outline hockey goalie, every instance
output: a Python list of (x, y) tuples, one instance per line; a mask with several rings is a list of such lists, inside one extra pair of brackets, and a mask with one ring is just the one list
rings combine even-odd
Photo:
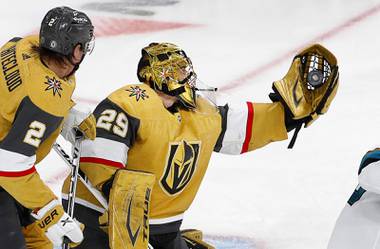
[[(85, 224), (84, 241), (76, 248), (97, 249), (105, 249), (146, 248), (150, 246), (157, 249), (169, 249), (214, 248), (202, 239), (202, 233), (196, 230), (181, 231), (181, 224), (185, 213), (194, 199), (206, 171), (212, 152), (216, 152), (236, 155), (252, 151), (273, 142), (288, 139), (288, 132), (295, 129), (297, 134), (302, 126), (308, 127), (321, 115), (326, 113), (338, 89), (338, 69), (336, 57), (323, 46), (317, 44), (304, 49), (295, 56), (288, 72), (284, 78), (273, 83), (273, 93), (269, 95), (273, 103), (231, 102), (220, 104), (209, 95), (216, 92), (214, 88), (202, 86), (198, 81), (190, 59), (182, 49), (172, 43), (152, 43), (142, 49), (141, 58), (138, 64), (137, 75), (142, 84), (127, 85), (115, 91), (98, 104), (94, 112), (97, 122), (97, 138), (93, 141), (87, 140), (83, 142), (80, 163), (81, 173), (101, 195), (106, 201), (107, 205), (101, 204), (83, 183), (78, 182), (75, 217)], [(68, 193), (67, 183), (63, 193)], [(291, 142), (293, 146), (296, 133)]]

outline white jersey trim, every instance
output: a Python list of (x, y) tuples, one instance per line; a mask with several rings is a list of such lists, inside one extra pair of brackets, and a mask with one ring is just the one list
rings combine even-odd
[(115, 141), (109, 139), (101, 138), (97, 137), (94, 141), (88, 140), (83, 140), (82, 145), (81, 157), (89, 157), (100, 158), (116, 162), (119, 162), (125, 165), (127, 161), (127, 154), (129, 149), (128, 146), (123, 143)]
[(34, 164), (36, 160), (36, 156), (34, 155), (29, 157), (16, 152), (12, 152), (7, 150), (1, 149), (0, 150), (0, 159), (2, 162), (0, 165), (0, 171), (7, 172), (19, 172), (28, 170), (34, 167)]
[(182, 220), (183, 220), (184, 215), (183, 213), (175, 216), (174, 216), (166, 218), (156, 219), (149, 219), (149, 224), (151, 225), (155, 225), (164, 224), (177, 221)]
[(240, 154), (245, 140), (246, 134), (246, 130), (248, 115), (248, 110), (246, 102), (230, 102), (228, 104), (229, 108), (227, 114), (227, 125), (220, 152), (227, 154)]

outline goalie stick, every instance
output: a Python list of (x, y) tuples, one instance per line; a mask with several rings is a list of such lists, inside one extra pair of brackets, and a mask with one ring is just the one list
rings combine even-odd
[[(78, 173), (77, 175), (76, 173), (76, 181), (79, 179), (83, 184), (94, 196), (97, 200), (102, 205), (104, 209), (108, 210), (108, 203), (99, 190), (98, 190), (94, 187), (92, 185), (88, 180), (84, 178)], [(64, 150), (59, 144), (55, 143), (53, 147), (55, 151), (65, 162), (68, 166), (72, 169), (77, 167), (79, 172), (79, 167), (73, 164), (73, 162), (71, 158)], [(71, 191), (68, 196), (69, 198), (71, 193)], [(73, 197), (75, 198), (75, 194)]]
[[(70, 187), (69, 190), (68, 199), (67, 214), (72, 218), (74, 218), (74, 214), (75, 198), (76, 192), (77, 182), (79, 171), (79, 165), (81, 146), (81, 142), (82, 138), (80, 137), (76, 137), (74, 145), (72, 149), (72, 161), (70, 158), (57, 143), (53, 145), (53, 146), (56, 152), (58, 148), (61, 153), (57, 153), (62, 156), (61, 157), (65, 159), (65, 162), (69, 163), (71, 167)], [(62, 247), (64, 249), (70, 249), (69, 240), (65, 238), (64, 239)]]
[[(69, 166), (71, 170), (70, 185), (68, 196), (68, 201), (67, 212), (70, 217), (74, 219), (74, 213), (76, 190), (78, 178), (95, 197), (104, 208), (108, 210), (108, 206), (107, 202), (100, 192), (87, 182), (79, 173), (79, 164), (81, 148), (81, 137), (75, 140), (74, 145), (72, 149), (72, 158), (67, 154), (59, 144), (55, 143), (53, 147), (56, 152), (65, 162)], [(70, 247), (69, 242), (65, 238), (63, 245), (63, 249), (69, 249)]]

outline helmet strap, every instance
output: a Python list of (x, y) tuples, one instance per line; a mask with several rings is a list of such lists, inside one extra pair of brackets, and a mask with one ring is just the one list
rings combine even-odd
[[(166, 85), (164, 85), (163, 87), (163, 92), (164, 92), (169, 95), (174, 96), (178, 96), (183, 93), (185, 92), (185, 88), (186, 87), (182, 86), (176, 89), (170, 91), (168, 90)], [(166, 89), (164, 89), (164, 86), (165, 86)]]
[(73, 52), (71, 53), (67, 56), (66, 57), (70, 63), (74, 66), (73, 70), (69, 73), (67, 77), (71, 76), (72, 75), (78, 70), (80, 65), (84, 59), (85, 55), (85, 53), (83, 54), (81, 59), (78, 63), (74, 63), (72, 59), (73, 57)]

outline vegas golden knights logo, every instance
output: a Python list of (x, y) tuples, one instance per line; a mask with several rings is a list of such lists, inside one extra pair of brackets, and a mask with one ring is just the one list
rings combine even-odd
[(168, 158), (165, 171), (163, 176), (161, 179), (161, 185), (168, 194), (173, 195), (178, 193), (185, 188), (191, 179), (195, 171), (200, 148), (200, 142), (187, 142), (183, 140), (183, 141), (175, 143), (171, 143), (170, 145)]

